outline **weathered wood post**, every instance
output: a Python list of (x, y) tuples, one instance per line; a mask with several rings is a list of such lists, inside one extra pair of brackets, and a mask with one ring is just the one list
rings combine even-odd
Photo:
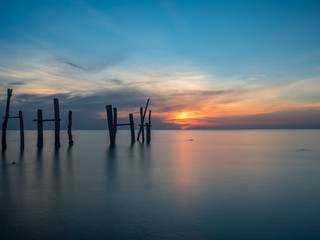
[[(140, 111), (140, 119), (141, 119), (140, 123), (140, 127), (142, 138), (142, 142), (146, 141), (145, 140), (144, 129), (144, 120), (143, 113), (143, 109), (141, 106)], [(139, 136), (138, 137), (139, 139)]]
[(147, 132), (146, 134), (147, 142), (150, 142), (151, 140), (151, 110), (149, 110), (149, 119), (148, 123), (146, 123)]
[(113, 108), (113, 136), (114, 140), (113, 138), (114, 144), (115, 142), (117, 130), (117, 108)]
[(134, 143), (135, 142), (135, 138), (134, 125), (133, 118), (133, 114), (129, 114), (130, 127), (131, 135), (131, 143)]
[(61, 121), (60, 117), (59, 106), (59, 102), (57, 98), (54, 98), (54, 113), (55, 119), (54, 117), (55, 127), (55, 144), (54, 142), (55, 148), (60, 148), (60, 119)]
[(21, 109), (19, 112), (20, 131), (20, 150), (23, 151), (24, 149), (24, 128), (23, 115)]
[(38, 109), (37, 114), (37, 121), (36, 119), (37, 123), (37, 146), (38, 148), (42, 148), (43, 146), (43, 119), (42, 110), (40, 109)]
[(71, 130), (72, 128), (72, 111), (69, 111), (68, 114), (68, 125), (67, 129), (69, 144), (69, 146), (72, 146), (73, 144), (73, 138)]
[(113, 124), (113, 120), (112, 105), (106, 105), (106, 109), (107, 117), (108, 127), (110, 140), (110, 144), (113, 145), (115, 144), (113, 134), (113, 128), (114, 130)]
[(2, 149), (3, 151), (6, 150), (7, 146), (6, 141), (6, 134), (8, 121), (10, 114), (9, 116), (10, 101), (12, 94), (12, 89), (7, 89), (7, 95), (6, 110), (3, 124), (2, 125)]

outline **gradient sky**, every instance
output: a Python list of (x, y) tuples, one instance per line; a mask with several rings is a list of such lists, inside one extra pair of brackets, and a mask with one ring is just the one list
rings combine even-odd
[[(59, 97), (63, 127), (66, 123), (67, 110), (74, 110), (74, 128), (79, 129), (106, 129), (105, 104), (112, 104), (117, 107), (121, 118), (133, 111), (137, 123), (139, 107), (144, 106), (147, 98), (151, 98), (150, 106), (153, 112), (153, 124), (155, 128), (185, 129), (284, 128), (320, 128), (320, 1), (294, 0), (256, 1), (186, 1), (120, 1), (31, 1), (11, 1), (2, 0), (0, 4), (0, 84), (1, 114), (4, 115), (7, 88), (13, 88), (11, 115), (16, 115), (19, 109), (23, 110), (27, 129), (36, 129), (34, 119), (38, 108), (43, 109), (45, 117), (53, 118), (53, 97)], [(12, 129), (18, 125), (12, 120), (8, 126)]]

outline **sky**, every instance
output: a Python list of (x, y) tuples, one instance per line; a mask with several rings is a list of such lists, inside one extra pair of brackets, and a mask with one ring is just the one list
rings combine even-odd
[[(68, 111), (73, 110), (74, 129), (107, 129), (105, 105), (110, 104), (118, 108), (120, 124), (128, 122), (128, 114), (133, 112), (135, 121), (139, 122), (139, 108), (144, 106), (149, 97), (152, 114), (152, 124), (155, 129), (227, 129), (278, 128), (320, 128), (320, 1), (299, 0), (249, 1), (245, 0), (203, 1), (199, 0), (115, 1), (57, 1), (27, 1), (1, 0), (0, 6), (0, 113), (4, 116), (7, 88), (13, 88), (10, 115), (15, 117), (19, 109), (23, 111), (26, 129), (36, 129), (36, 124), (31, 120), (36, 118), (37, 109), (43, 109), (45, 119), (53, 117), (53, 98), (59, 97), (62, 122), (62, 126), (66, 128)], [(9, 129), (18, 129), (18, 123), (13, 118), (9, 123)]]

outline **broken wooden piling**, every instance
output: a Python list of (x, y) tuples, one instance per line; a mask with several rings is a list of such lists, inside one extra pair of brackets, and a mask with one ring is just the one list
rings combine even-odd
[(107, 117), (108, 126), (110, 141), (110, 145), (114, 145), (115, 144), (113, 134), (114, 131), (113, 120), (112, 105), (106, 105), (106, 109)]
[(10, 101), (12, 94), (12, 89), (7, 89), (7, 95), (6, 110), (3, 124), (2, 125), (2, 149), (3, 151), (6, 150), (7, 146), (6, 141), (6, 134), (8, 121), (10, 114), (9, 116)]
[(37, 111), (37, 119), (33, 121), (37, 121), (37, 146), (38, 148), (42, 148), (43, 146), (43, 118), (42, 111), (43, 110), (39, 109)]
[(55, 132), (55, 144), (54, 142), (55, 148), (60, 148), (60, 119), (59, 104), (59, 100), (56, 98), (54, 98), (54, 112)]
[(135, 138), (134, 125), (133, 118), (133, 114), (129, 114), (130, 127), (131, 135), (131, 143), (134, 143), (135, 142)]
[(20, 131), (20, 150), (23, 151), (24, 149), (24, 128), (23, 115), (21, 110), (19, 110), (19, 115)]
[(149, 110), (149, 119), (147, 124), (146, 122), (146, 140), (148, 144), (151, 140), (151, 125), (152, 127), (151, 122), (151, 110)]
[[(145, 140), (144, 129), (144, 120), (143, 113), (143, 109), (141, 106), (140, 111), (140, 129), (139, 133), (142, 133), (141, 134), (142, 138), (142, 142), (146, 141)], [(138, 133), (138, 142), (139, 140), (139, 135)]]
[(117, 131), (117, 108), (113, 108), (113, 136), (114, 140), (113, 140), (115, 144), (116, 135)]
[(72, 111), (69, 111), (68, 114), (68, 125), (67, 129), (68, 137), (69, 146), (72, 146), (73, 144), (73, 138), (71, 130), (72, 128)]

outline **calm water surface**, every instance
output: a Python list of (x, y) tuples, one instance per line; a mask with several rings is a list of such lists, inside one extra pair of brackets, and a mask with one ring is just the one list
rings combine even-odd
[(19, 133), (15, 131), (8, 131), (8, 150), (1, 155), (0, 184), (0, 239), (291, 239), (320, 239), (320, 130), (269, 130), (263, 131), (253, 130), (251, 131), (153, 131), (151, 144), (138, 144), (130, 145), (130, 136), (128, 131), (118, 131), (116, 148), (109, 149), (107, 131), (74, 131), (74, 146), (68, 149), (66, 132), (61, 132), (62, 146), (57, 152), (53, 147), (53, 131), (46, 131), (43, 151), (36, 151), (36, 131), (26, 131), (26, 150), (21, 154), (19, 150)]

